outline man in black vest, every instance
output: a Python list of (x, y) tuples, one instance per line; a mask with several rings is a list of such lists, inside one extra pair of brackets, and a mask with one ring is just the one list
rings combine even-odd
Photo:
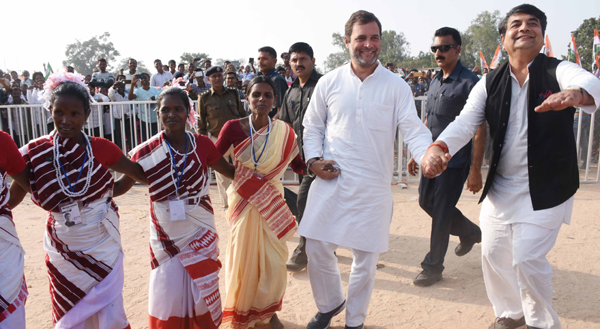
[(492, 161), (480, 202), (483, 201), (480, 217), (482, 236), (482, 266), (487, 293), (494, 308), (496, 319), (490, 328), (516, 328), (527, 324), (528, 328), (561, 328), (558, 316), (552, 307), (552, 269), (546, 257), (554, 245), (561, 225), (570, 222), (575, 192), (580, 185), (575, 142), (572, 127), (575, 105), (590, 114), (600, 106), (600, 81), (576, 64), (547, 57), (539, 53), (545, 41), (546, 15), (535, 6), (524, 4), (511, 9), (498, 27), (503, 47), (508, 53), (509, 61), (480, 80), (471, 93), (464, 109), (431, 146), (421, 162), (423, 173), (428, 177), (434, 177), (445, 169), (448, 158), (468, 142), (484, 119), (488, 121), (492, 143)]
[[(481, 167), (485, 146), (487, 132), (486, 122), (482, 123), (475, 136), (473, 146), (469, 143), (453, 156), (446, 171), (432, 180), (422, 175), (419, 187), (419, 205), (432, 219), (432, 225), (429, 251), (421, 264), (423, 271), (412, 281), (416, 286), (427, 287), (441, 280), (444, 260), (448, 247), (450, 235), (459, 236), (461, 242), (454, 251), (457, 256), (464, 256), (471, 250), (474, 244), (481, 242), (481, 232), (478, 226), (465, 217), (456, 206), (466, 180), (468, 189), (476, 194), (482, 187)], [(434, 139), (459, 115), (465, 104), (471, 90), (479, 80), (477, 76), (461, 64), (459, 57), (461, 49), (461, 36), (455, 28), (443, 27), (436, 31), (432, 48), (438, 65), (442, 69), (432, 79), (427, 99), (425, 124), (430, 130)], [(417, 163), (411, 158), (408, 164), (409, 173), (413, 176), (417, 174)]]
[[(279, 114), (279, 119), (291, 125), (297, 136), (297, 140), (300, 151), (301, 157), (305, 161), (303, 149), (303, 134), (304, 128), (302, 123), (304, 118), (305, 113), (317, 82), (323, 76), (314, 69), (315, 61), (312, 47), (306, 43), (299, 42), (292, 45), (289, 50), (288, 57), (290, 66), (297, 77), (285, 94)], [(299, 243), (286, 265), (288, 271), (294, 272), (298, 272), (304, 269), (307, 265), (308, 260), (305, 248), (306, 238), (300, 237)], [(315, 176), (306, 176), (300, 175), (299, 179), (300, 183), (297, 199), (297, 212), (296, 221), (300, 223), (306, 206), (308, 191)]]

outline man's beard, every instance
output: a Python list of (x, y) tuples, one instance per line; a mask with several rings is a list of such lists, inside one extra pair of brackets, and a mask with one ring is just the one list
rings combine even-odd
[(368, 62), (363, 59), (360, 55), (360, 51), (357, 52), (351, 51), (350, 52), (351, 57), (355, 59), (361, 67), (369, 67), (376, 63), (380, 54), (380, 51), (376, 52), (372, 60), (373, 61)]

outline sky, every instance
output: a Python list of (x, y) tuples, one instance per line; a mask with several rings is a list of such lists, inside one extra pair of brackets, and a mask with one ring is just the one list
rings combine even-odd
[[(434, 30), (447, 25), (464, 32), (480, 12), (499, 10), (503, 17), (512, 7), (524, 2), (509, 0), (500, 1), (464, 0), (442, 1), (353, 0), (257, 1), (228, 0), (224, 1), (125, 1), (105, 0), (100, 2), (31, 0), (26, 2), (10, 0), (2, 5), (3, 27), (16, 27), (5, 31), (5, 38), (0, 51), (0, 69), (43, 71), (42, 64), (49, 62), (55, 70), (63, 64), (66, 45), (77, 41), (84, 41), (108, 31), (111, 35), (110, 39), (122, 57), (132, 57), (142, 61), (152, 72), (153, 60), (160, 59), (165, 63), (171, 59), (178, 61), (182, 52), (204, 52), (214, 59), (245, 59), (257, 56), (257, 49), (267, 45), (275, 48), (279, 54), (287, 50), (295, 42), (306, 42), (312, 46), (317, 65), (324, 70), (323, 62), (330, 53), (340, 50), (331, 44), (333, 32), (343, 33), (345, 23), (352, 13), (361, 9), (370, 11), (378, 17), (384, 30), (393, 30), (404, 33), (413, 56), (431, 47)], [(548, 16), (547, 34), (557, 57), (566, 54), (571, 32), (579, 27), (583, 20), (593, 17), (600, 17), (600, 0), (561, 1), (557, 0), (530, 0)], [(485, 54), (489, 63), (494, 54)]]

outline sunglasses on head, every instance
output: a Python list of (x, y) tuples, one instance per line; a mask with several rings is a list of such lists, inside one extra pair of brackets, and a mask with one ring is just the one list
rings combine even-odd
[(446, 45), (436, 46), (432, 46), (431, 49), (433, 53), (437, 52), (438, 48), (441, 52), (446, 52), (450, 50), (452, 48), (458, 47), (459, 45), (454, 44), (452, 45)]

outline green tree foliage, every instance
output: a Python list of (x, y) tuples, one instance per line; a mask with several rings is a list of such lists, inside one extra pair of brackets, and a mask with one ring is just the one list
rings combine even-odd
[(400, 62), (396, 62), (396, 65), (400, 68), (408, 68), (410, 69), (415, 68), (419, 69), (424, 68), (428, 68), (437, 67), (435, 60), (435, 56), (429, 51), (426, 52), (420, 51), (416, 57), (410, 57)]
[[(594, 17), (584, 20), (582, 24), (573, 32), (582, 64), (583, 68), (591, 72), (592, 63), (594, 58), (592, 52), (594, 32), (594, 28), (600, 31), (600, 15), (598, 18), (594, 18)], [(567, 58), (563, 56), (563, 59), (567, 59)]]
[[(113, 72), (115, 74), (120, 74), (121, 68), (122, 70), (123, 68), (126, 73), (129, 69), (128, 66), (128, 62), (130, 57), (122, 57), (115, 66)], [(151, 72), (145, 65), (143, 61), (139, 60), (137, 60), (137, 67), (136, 72), (142, 73), (146, 73), (151, 74)]]
[[(493, 12), (484, 11), (479, 14), (471, 23), (467, 30), (461, 33), (462, 42), (461, 53), (461, 62), (467, 67), (473, 68), (480, 65), (479, 52), (482, 51), (489, 66), (490, 65), (498, 45), (500, 45), (500, 38), (498, 30), (498, 25), (502, 19), (500, 12), (497, 10)], [(506, 61), (507, 55), (503, 50), (503, 57)]]
[(76, 71), (82, 74), (92, 74), (99, 58), (106, 58), (108, 66), (107, 70), (112, 70), (111, 64), (120, 54), (115, 48), (112, 42), (109, 41), (110, 34), (107, 32), (99, 36), (95, 36), (90, 39), (83, 42), (78, 40), (74, 43), (67, 45), (65, 53), (67, 59), (62, 62), (64, 66), (72, 65)]
[[(384, 64), (388, 62), (398, 63), (409, 58), (408, 51), (409, 44), (402, 32), (398, 33), (392, 30), (388, 31), (387, 30), (382, 32), (381, 45), (381, 51), (379, 59)], [(340, 33), (332, 33), (332, 44), (340, 49), (340, 51), (329, 55), (325, 61), (325, 67), (328, 71), (334, 69), (350, 61), (350, 54), (345, 44), (343, 35)]]
[(184, 52), (180, 57), (180, 62), (186, 63), (187, 64), (192, 63), (194, 58), (201, 58), (201, 61), (208, 60), (212, 60), (212, 59), (208, 54), (204, 53), (192, 53)]
[(325, 68), (328, 71), (332, 70), (350, 61), (350, 55), (348, 50), (345, 45), (344, 39), (341, 33), (332, 33), (332, 44), (338, 47), (341, 51), (334, 53), (330, 54), (324, 62)]

